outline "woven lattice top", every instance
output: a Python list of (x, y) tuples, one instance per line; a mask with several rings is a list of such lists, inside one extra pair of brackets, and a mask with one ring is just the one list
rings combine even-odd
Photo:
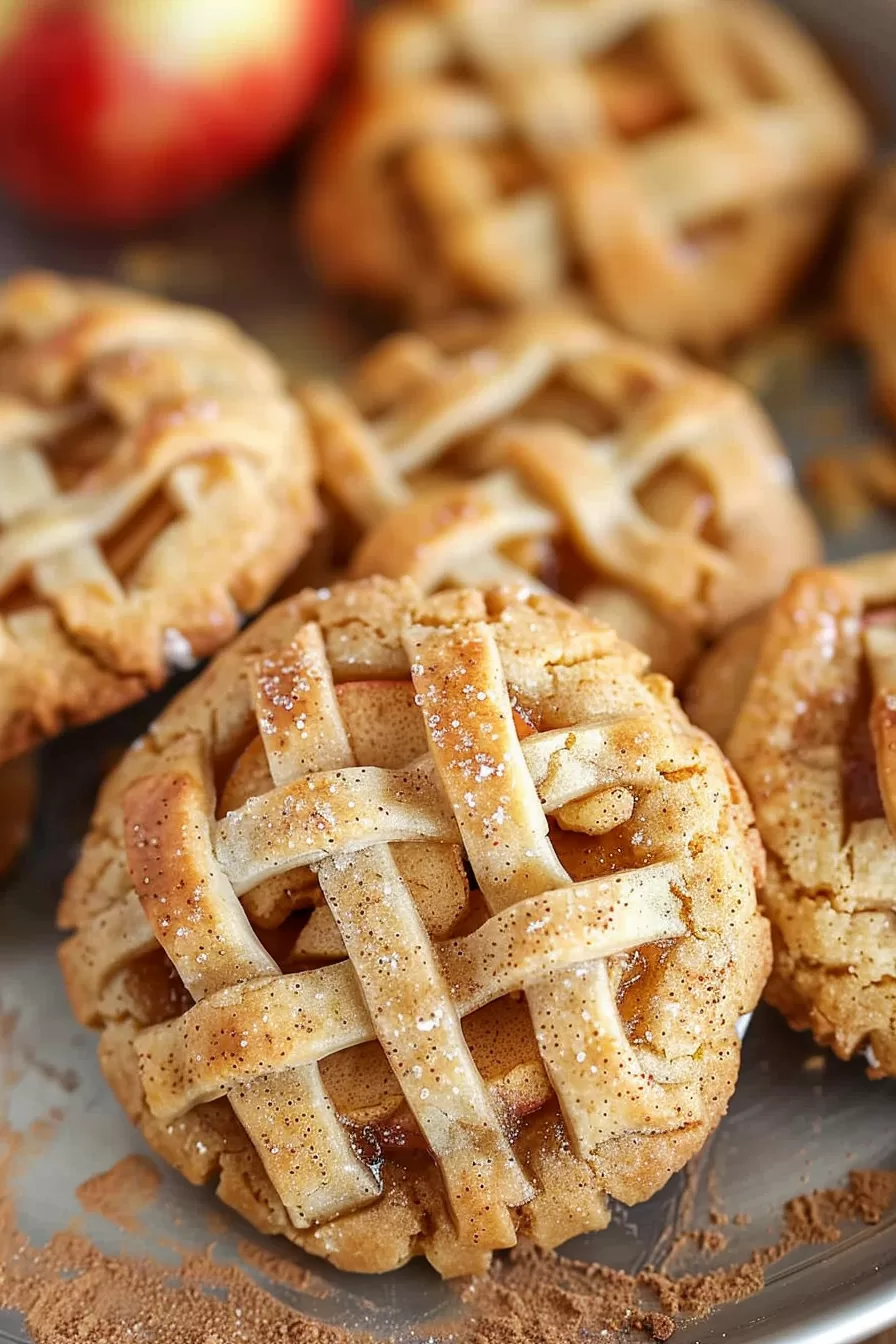
[(725, 744), (750, 793), (770, 860), (764, 903), (780, 934), (771, 993), (798, 1026), (809, 1026), (844, 1057), (870, 1046), (871, 1065), (896, 1075), (896, 894), (893, 887), (896, 836), (896, 555), (875, 555), (837, 569), (811, 570), (795, 579), (764, 622), (722, 642), (700, 671), (689, 702), (699, 720), (724, 683), (742, 689)]
[(71, 723), (100, 717), (159, 684), (173, 667), (188, 665), (232, 636), (242, 613), (256, 608), (303, 552), (316, 521), (310, 455), (301, 423), (271, 360), (222, 317), (149, 299), (104, 285), (25, 273), (0, 291), (0, 760)]
[(534, 300), (570, 284), (588, 289), (611, 320), (643, 336), (711, 348), (774, 313), (817, 244), (839, 192), (864, 161), (865, 137), (861, 114), (809, 39), (776, 10), (755, 0), (407, 0), (382, 6), (362, 32), (355, 92), (320, 147), (305, 208), (305, 234), (326, 278), (335, 284), (409, 302), (416, 308), (448, 308), (473, 299), (513, 305)]
[(858, 212), (844, 275), (844, 304), (847, 320), (854, 333), (868, 346), (877, 393), (891, 417), (896, 418), (896, 165), (889, 164), (874, 182)]
[(327, 489), (365, 535), (351, 563), (354, 574), (410, 575), (426, 590), (450, 583), (527, 582), (559, 589), (649, 653), (658, 668), (678, 678), (709, 635), (772, 597), (794, 570), (818, 557), (817, 530), (793, 488), (791, 471), (770, 425), (750, 396), (732, 382), (636, 343), (566, 307), (545, 307), (507, 319), (453, 322), (429, 336), (403, 335), (387, 339), (363, 361), (346, 394), (315, 384), (304, 395)]
[[(645, 660), (608, 629), (549, 597), (461, 591), (423, 600), (413, 585), (374, 580), (292, 600), (270, 611), (171, 706), (109, 781), (61, 916), (78, 929), (61, 954), (70, 992), (81, 1018), (104, 1024), (106, 1071), (153, 1143), (199, 1178), (220, 1174), (220, 1192), (258, 1223), (354, 1269), (386, 1268), (422, 1251), (447, 1275), (483, 1267), (492, 1249), (513, 1244), (520, 1227), (546, 1245), (606, 1222), (605, 1193), (643, 1199), (699, 1145), (720, 1114), (737, 1069), (736, 1021), (760, 992), (767, 956), (765, 924), (756, 912), (748, 813), (717, 748), (686, 722), (661, 678), (644, 675)], [(224, 1098), (241, 1137), (222, 1143), (207, 1116)], [(195, 1143), (212, 1157), (196, 1172)]]

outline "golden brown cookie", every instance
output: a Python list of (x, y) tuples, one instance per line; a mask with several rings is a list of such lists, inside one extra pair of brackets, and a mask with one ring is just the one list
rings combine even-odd
[(743, 791), (718, 749), (686, 720), (666, 682), (608, 628), (555, 598), (507, 589), (422, 595), (411, 582), (377, 579), (299, 595), (269, 610), (172, 703), (108, 779), (59, 917), (74, 932), (60, 952), (69, 994), (80, 1020), (101, 1028), (100, 1060), (112, 1087), (151, 1145), (194, 1182), (216, 1181), (219, 1195), (264, 1231), (277, 1232), (346, 1269), (381, 1272), (423, 1253), (444, 1276), (484, 1270), (492, 1252), (525, 1235), (548, 1247), (608, 1222), (607, 1194), (632, 1204), (648, 1197), (699, 1148), (724, 1113), (739, 1067), (738, 1019), (759, 997), (769, 962), (768, 929), (755, 904), (754, 870), (762, 858)]
[(751, 396), (733, 382), (627, 338), (566, 306), (552, 305), (496, 319), (457, 319), (426, 336), (406, 334), (387, 339), (363, 360), (345, 392), (328, 385), (312, 384), (302, 395), (320, 460), (323, 485), (363, 538), (350, 563), (353, 575), (409, 575), (427, 591), (447, 584), (515, 582), (559, 591), (608, 623), (652, 657), (655, 667), (678, 680), (691, 664), (706, 640), (777, 593), (792, 572), (820, 555), (817, 528), (794, 488), (791, 470), (771, 426)]
[(259, 607), (306, 549), (319, 517), (305, 427), (270, 357), (222, 317), (94, 283), (26, 272), (0, 289), (0, 761), (72, 725), (101, 718), (159, 686), (172, 670), (192, 665), (232, 637), (244, 614)]
[(844, 274), (843, 303), (848, 328), (867, 346), (876, 394), (891, 418), (896, 419), (896, 164), (890, 163), (875, 179), (858, 209)]
[(603, 316), (639, 336), (711, 351), (777, 313), (826, 232), (833, 208), (866, 157), (866, 130), (858, 107), (815, 46), (781, 11), (759, 0), (580, 0), (574, 5), (528, 0), (394, 0), (378, 7), (361, 30), (353, 86), (315, 155), (300, 210), (301, 235), (327, 284), (398, 304), (417, 315), (469, 303), (518, 307), (570, 287), (590, 296)]
[(873, 1076), (896, 1075), (896, 648), (896, 554), (872, 555), (839, 568), (811, 570), (795, 578), (766, 618), (729, 632), (705, 659), (685, 700), (691, 715), (703, 727), (715, 731), (748, 789), (768, 856), (767, 879), (761, 896), (773, 929), (775, 964), (766, 995), (797, 1029), (807, 1029), (844, 1059), (864, 1050)]

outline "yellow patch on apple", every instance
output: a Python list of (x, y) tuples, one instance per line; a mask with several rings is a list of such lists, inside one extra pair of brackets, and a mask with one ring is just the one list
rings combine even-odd
[[(305, 5), (294, 0), (215, 0), (211, 7), (207, 0), (177, 0), (177, 4), (158, 0), (129, 0), (125, 5), (116, 0), (95, 0), (95, 6), (108, 32), (160, 72), (212, 78), (223, 72), (232, 72), (235, 61), (245, 66), (292, 45), (305, 17)], [(20, 6), (21, 0), (0, 0), (0, 25), (4, 6)]]

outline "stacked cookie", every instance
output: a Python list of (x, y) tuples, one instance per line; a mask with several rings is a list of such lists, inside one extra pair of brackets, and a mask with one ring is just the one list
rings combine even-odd
[[(554, 4), (549, 0), (408, 0), (379, 7), (360, 34), (352, 89), (315, 152), (300, 212), (302, 235), (327, 282), (413, 312), (418, 327), (379, 343), (341, 384), (314, 382), (290, 398), (268, 356), (221, 318), (83, 282), (21, 276), (0, 297), (6, 430), (0, 460), (0, 755), (13, 757), (70, 725), (107, 715), (224, 645), (109, 775), (61, 907), (63, 972), (77, 1017), (99, 1030), (102, 1066), (120, 1102), (158, 1153), (248, 1218), (347, 1269), (385, 1271), (421, 1253), (445, 1276), (476, 1272), (523, 1235), (546, 1247), (607, 1224), (609, 1199), (646, 1199), (700, 1147), (722, 1117), (738, 1075), (742, 1023), (762, 994), (843, 1056), (864, 1052), (873, 1074), (896, 1073), (892, 882), (896, 809), (896, 572), (888, 559), (821, 570), (819, 537), (770, 422), (743, 388), (697, 361), (781, 310), (866, 156), (866, 128), (851, 98), (806, 36), (758, 0)], [(859, 225), (847, 283), (851, 324), (872, 346), (880, 388), (889, 395), (888, 216), (876, 200)], [(326, 519), (333, 585), (289, 598), (237, 633), (302, 556)]]

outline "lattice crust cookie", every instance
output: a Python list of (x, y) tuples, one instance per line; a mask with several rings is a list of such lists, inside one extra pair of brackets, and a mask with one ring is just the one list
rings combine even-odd
[(232, 637), (243, 614), (258, 607), (304, 552), (317, 522), (311, 455), (300, 413), (285, 394), (279, 373), (265, 353), (220, 316), (151, 299), (100, 284), (29, 272), (0, 289), (0, 761), (73, 724), (100, 718), (159, 685), (173, 668), (191, 664)]
[(869, 556), (841, 568), (810, 570), (794, 579), (766, 619), (727, 634), (700, 667), (686, 703), (695, 720), (718, 733), (749, 791), (769, 858), (763, 905), (772, 923), (776, 963), (766, 994), (796, 1028), (807, 1029), (844, 1059), (865, 1050), (874, 1076), (896, 1075), (896, 609), (896, 553)]
[(812, 42), (779, 11), (756, 0), (395, 0), (380, 7), (361, 32), (355, 88), (320, 145), (300, 213), (300, 227), (325, 279), (335, 286), (402, 302), (418, 313), (472, 302), (519, 306), (571, 286), (592, 295), (602, 313), (626, 329), (651, 339), (710, 349), (756, 326), (779, 309), (826, 230), (832, 209), (866, 157), (866, 132), (859, 110)]
[(558, 589), (650, 654), (656, 668), (677, 679), (689, 667), (705, 639), (777, 594), (793, 571), (820, 558), (817, 528), (794, 490), (791, 469), (767, 420), (749, 394), (732, 382), (621, 336), (568, 306), (550, 305), (499, 319), (463, 318), (444, 323), (429, 336), (406, 334), (386, 339), (363, 361), (347, 391), (315, 383), (303, 392), (326, 490), (364, 535), (350, 566), (354, 575), (412, 576), (426, 591), (454, 583), (522, 582)]
[(646, 660), (606, 627), (554, 598), (505, 590), (460, 590), (424, 599), (412, 583), (377, 579), (292, 598), (265, 614), (166, 710), (108, 781), (60, 916), (75, 932), (60, 952), (70, 996), (80, 1019), (102, 1027), (102, 1064), (114, 1089), (151, 1144), (193, 1181), (217, 1180), (219, 1195), (263, 1230), (278, 1232), (344, 1268), (379, 1272), (424, 1253), (444, 1276), (478, 1271), (522, 1233), (547, 1246), (607, 1224), (607, 1194), (631, 1203), (651, 1195), (703, 1142), (724, 1111), (738, 1068), (737, 1020), (759, 996), (769, 962), (768, 929), (755, 904), (754, 865), (762, 859), (743, 792), (716, 746), (687, 722), (663, 677), (645, 674)]
[(868, 348), (877, 395), (890, 416), (896, 420), (896, 163), (892, 163), (882, 171), (868, 192), (857, 213), (852, 241), (847, 255), (843, 291), (845, 313), (848, 327)]

